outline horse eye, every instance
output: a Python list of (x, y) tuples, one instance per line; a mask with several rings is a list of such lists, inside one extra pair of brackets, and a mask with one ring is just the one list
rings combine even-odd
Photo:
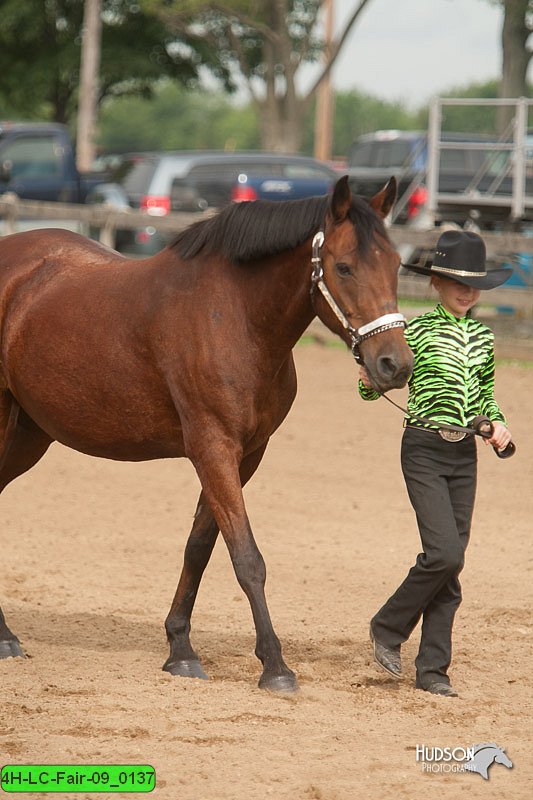
[(336, 264), (336, 269), (338, 274), (342, 276), (349, 276), (351, 273), (351, 269), (349, 264), (342, 262)]

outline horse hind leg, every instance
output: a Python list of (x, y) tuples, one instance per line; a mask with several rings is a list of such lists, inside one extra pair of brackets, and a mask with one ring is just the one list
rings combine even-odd
[[(185, 550), (183, 567), (178, 586), (165, 626), (170, 649), (169, 656), (162, 669), (181, 677), (208, 678), (190, 642), (191, 617), (200, 582), (211, 555), (220, 530), (202, 491), (199, 499), (193, 525)], [(242, 460), (240, 471), (241, 484), (243, 487), (256, 471), (266, 448), (266, 444)]]
[[(0, 400), (0, 492), (14, 479), (28, 470), (44, 455), (52, 440), (27, 417), (24, 412), (20, 410), (15, 400), (9, 395), (1, 395)], [(3, 612), (0, 607), (0, 659), (12, 657), (25, 657), (18, 639), (7, 626)]]
[(169, 656), (162, 669), (174, 675), (204, 679), (208, 678), (202, 667), (198, 657), (190, 644), (190, 621), (200, 582), (213, 550), (219, 531), (218, 526), (214, 518), (202, 492), (197, 507), (192, 528), (185, 549), (183, 566), (175, 596), (165, 623), (165, 627), (170, 648)]

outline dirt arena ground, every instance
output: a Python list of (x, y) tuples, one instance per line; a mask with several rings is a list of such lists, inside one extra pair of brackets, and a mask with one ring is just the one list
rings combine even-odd
[[(531, 603), (532, 599), (531, 517), (533, 488), (533, 367), (505, 364), (498, 367), (497, 396), (508, 414), (519, 452), (506, 463), (480, 444), (480, 479), (474, 529), (463, 578), (464, 602), (457, 619), (452, 677), (462, 696), (456, 699), (432, 697), (413, 688), (417, 635), (404, 648), (405, 680), (397, 684), (374, 666), (367, 636), (369, 618), (401, 580), (418, 551), (418, 538), (399, 469), (401, 414), (381, 401), (365, 404), (354, 394), (355, 368), (347, 351), (308, 343), (296, 349), (300, 386), (294, 409), (273, 440), (262, 465), (246, 492), (249, 515), (267, 564), (269, 606), (289, 664), (298, 674), (301, 690), (297, 696), (279, 697), (257, 689), (260, 666), (253, 654), (254, 636), (249, 607), (235, 580), (223, 542), (219, 541), (203, 582), (194, 617), (193, 641), (211, 678), (208, 682), (173, 678), (160, 670), (167, 653), (163, 624), (175, 588), (198, 491), (197, 477), (187, 461), (123, 465), (85, 457), (56, 445), (33, 470), (6, 489), (1, 502), (1, 599), (8, 620), (30, 658), (0, 661), (0, 764), (153, 764), (158, 784), (152, 796), (172, 800), (376, 800), (444, 798), (532, 798), (533, 790)], [(490, 741), (505, 749), (514, 766), (492, 765), (488, 781), (474, 773), (424, 772), (415, 747), (464, 747)]]

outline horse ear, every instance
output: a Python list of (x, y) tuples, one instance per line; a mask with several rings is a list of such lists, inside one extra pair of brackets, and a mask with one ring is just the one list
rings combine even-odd
[(396, 178), (392, 176), (382, 190), (373, 196), (369, 201), (370, 204), (381, 217), (385, 218), (392, 208), (396, 200), (397, 194), (397, 183)]
[(331, 213), (335, 224), (338, 224), (345, 220), (348, 214), (352, 200), (352, 195), (348, 181), (348, 176), (345, 175), (337, 181), (334, 187), (331, 203)]

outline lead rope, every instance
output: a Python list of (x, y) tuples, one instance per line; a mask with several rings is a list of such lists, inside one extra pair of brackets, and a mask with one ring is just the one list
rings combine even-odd
[[(486, 415), (479, 415), (474, 418), (471, 424), (471, 427), (455, 425), (451, 423), (439, 423), (431, 419), (411, 412), (389, 398), (385, 393), (375, 390), (382, 397), (395, 407), (403, 412), (410, 418), (424, 423), (428, 423), (435, 427), (433, 430), (422, 427), (418, 429), (430, 433), (437, 433), (441, 430), (462, 433), (468, 435), (476, 435), (486, 439), (490, 439), (494, 430), (492, 421)], [(501, 450), (494, 446), (493, 449), (497, 456), (502, 459), (508, 458), (514, 455), (516, 451), (516, 445), (511, 440), (506, 447)]]

